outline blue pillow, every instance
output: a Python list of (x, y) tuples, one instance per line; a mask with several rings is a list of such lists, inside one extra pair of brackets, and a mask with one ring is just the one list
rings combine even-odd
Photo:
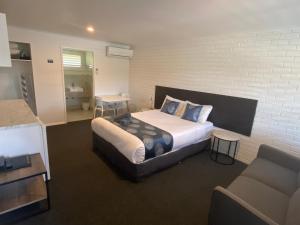
[(188, 103), (187, 103), (184, 114), (183, 113), (182, 119), (188, 120), (190, 121), (197, 122), (199, 118), (201, 110), (202, 110), (203, 106), (201, 105), (192, 105)]
[(161, 109), (161, 112), (164, 112), (168, 114), (174, 115), (179, 105), (179, 102), (171, 101), (167, 99), (166, 100), (164, 104)]

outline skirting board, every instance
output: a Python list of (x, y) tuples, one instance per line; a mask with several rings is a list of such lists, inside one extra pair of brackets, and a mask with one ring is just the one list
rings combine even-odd
[(68, 123), (64, 121), (65, 122), (58, 122), (46, 123), (45, 125), (46, 127), (51, 126), (62, 125)]

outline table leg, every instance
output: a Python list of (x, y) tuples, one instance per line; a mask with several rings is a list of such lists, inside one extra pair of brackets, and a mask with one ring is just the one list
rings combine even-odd
[(127, 112), (131, 112), (129, 110), (129, 103), (130, 102), (126, 101)]
[(213, 141), (211, 151), (213, 152), (214, 151), (215, 141), (215, 137), (213, 137)]
[(237, 147), (239, 142), (237, 140), (235, 143), (235, 148), (232, 160), (232, 164), (236, 163), (235, 162), (236, 153)]
[(115, 109), (114, 110), (114, 116), (115, 118), (118, 114), (118, 109), (117, 104), (114, 104)]
[(233, 142), (229, 141), (229, 147), (227, 152), (227, 156), (228, 154), (230, 157), (230, 152), (232, 143)]
[(50, 199), (49, 184), (48, 174), (46, 171), (45, 176), (46, 189), (47, 195), (47, 203), (48, 207), (47, 209), (48, 211), (51, 207)]
[[(228, 157), (231, 157), (230, 154), (231, 149), (232, 141), (229, 141), (229, 146), (227, 154)], [(232, 162), (231, 164), (233, 164)]]
[(216, 157), (216, 161), (218, 161), (219, 147), (219, 143), (220, 139), (218, 137), (217, 142), (217, 146)]

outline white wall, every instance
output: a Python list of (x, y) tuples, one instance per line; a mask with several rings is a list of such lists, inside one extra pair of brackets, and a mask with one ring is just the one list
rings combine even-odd
[(248, 163), (255, 158), (259, 144), (264, 143), (279, 147), (296, 154), (300, 154), (300, 29), (290, 29), (288, 30), (270, 31), (254, 33), (243, 33), (211, 37), (207, 37), (191, 40), (183, 40), (170, 43), (159, 43), (136, 47), (134, 56), (130, 66), (130, 93), (136, 103), (140, 105), (148, 104), (150, 96), (154, 96), (154, 85), (163, 85), (213, 93), (258, 99), (258, 106), (251, 138), (242, 136), (241, 145), (238, 158)]
[(19, 79), (13, 72), (11, 68), (0, 68), (0, 100), (11, 99), (16, 99), (20, 98), (20, 96)]
[(11, 65), (8, 39), (7, 26), (6, 19), (6, 15), (2, 13), (0, 13), (0, 67), (10, 67)]
[[(116, 94), (122, 92), (128, 92), (128, 85), (129, 63), (128, 59), (114, 58), (109, 58), (105, 56), (105, 47), (111, 43), (91, 40), (62, 35), (36, 31), (9, 26), (8, 31), (10, 41), (25, 42), (31, 44), (32, 58), (35, 89), (38, 115), (43, 122), (47, 124), (54, 124), (66, 122), (64, 93), (61, 48), (68, 47), (76, 49), (93, 51), (95, 59), (95, 68), (99, 68), (99, 72), (95, 76), (95, 94)], [(47, 63), (47, 59), (53, 59), (55, 63), (51, 64)]]
[(21, 73), (32, 74), (32, 67), (30, 63), (31, 62), (16, 61), (12, 61), (12, 67), (0, 67), (0, 100), (11, 99), (16, 99), (21, 98), (20, 81), (20, 77)]

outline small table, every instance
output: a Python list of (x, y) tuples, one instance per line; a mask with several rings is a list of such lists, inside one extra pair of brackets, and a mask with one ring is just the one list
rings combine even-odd
[[(227, 131), (219, 130), (215, 130), (213, 133), (213, 141), (210, 152), (210, 158), (214, 161), (221, 164), (226, 165), (230, 165), (234, 164), (237, 149), (240, 139), (239, 137), (231, 132)], [(220, 140), (224, 142), (229, 142), (228, 147), (225, 153), (224, 152), (220, 152)], [(232, 151), (232, 145), (233, 147), (233, 154), (231, 153)], [(215, 147), (215, 143), (216, 145), (216, 150)]]
[[(126, 102), (127, 111), (129, 112), (129, 106), (128, 101), (129, 103), (130, 99), (131, 98), (119, 95), (110, 95), (106, 96), (97, 96), (95, 97), (101, 99), (101, 101), (107, 103), (111, 103)], [(115, 115), (117, 115), (117, 106), (115, 109)]]

